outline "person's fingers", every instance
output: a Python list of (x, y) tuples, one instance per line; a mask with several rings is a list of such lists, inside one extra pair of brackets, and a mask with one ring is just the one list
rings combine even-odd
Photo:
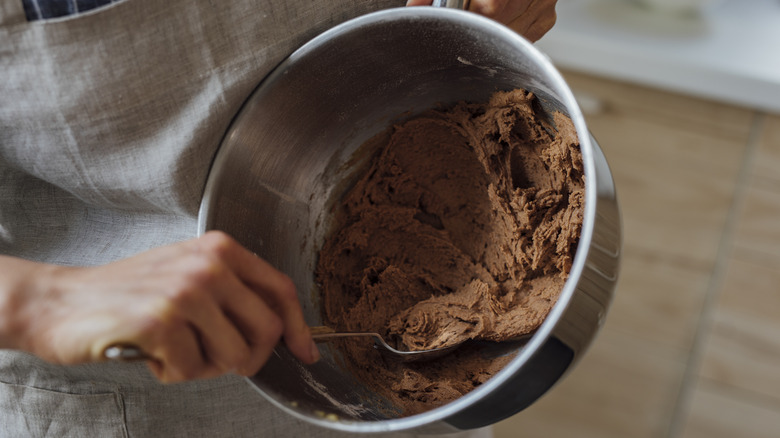
[[(468, 4), (468, 10), (495, 20), (506, 25), (516, 32), (533, 42), (538, 40), (552, 28), (556, 21), (555, 6), (558, 0), (471, 0)], [(431, 5), (433, 0), (407, 0), (407, 6), (416, 6)]]
[(203, 236), (204, 244), (226, 261), (241, 282), (245, 284), (265, 301), (269, 308), (275, 312), (282, 319), (284, 338), (286, 343), (291, 352), (306, 363), (312, 363), (319, 359), (319, 353), (311, 337), (308, 326), (305, 322), (300, 304), (294, 284), (289, 277), (277, 270), (267, 262), (248, 251), (224, 233), (208, 233)]
[[(537, 41), (543, 37), (546, 33), (552, 29), (556, 21), (556, 15), (552, 14), (551, 16), (545, 16), (535, 21), (529, 25), (522, 31), (517, 31), (520, 33), (530, 41), (533, 42)], [(510, 23), (510, 27), (515, 28)]]
[[(269, 305), (263, 295), (251, 289), (229, 270), (230, 274), (219, 280), (219, 290), (217, 298), (219, 302), (220, 312), (223, 318), (229, 319), (230, 324), (239, 335), (241, 345), (247, 348), (245, 357), (235, 368), (236, 372), (243, 375), (254, 375), (266, 361), (281, 338), (284, 331), (284, 325), (281, 318)], [(219, 343), (219, 336), (210, 335), (204, 335), (204, 341), (211, 339)]]
[[(254, 373), (265, 363), (282, 336), (294, 354), (305, 362), (313, 362), (317, 356), (293, 283), (288, 277), (248, 251), (224, 233), (213, 232), (196, 239), (148, 251), (133, 257), (102, 266), (86, 268), (62, 268), (50, 270), (47, 282), (60, 285), (56, 288), (38, 288), (29, 294), (30, 302), (43, 303), (35, 307), (35, 317), (25, 330), (25, 349), (55, 363), (68, 364), (105, 360), (104, 353), (109, 346), (136, 346), (152, 358), (148, 362), (151, 370), (161, 381), (172, 382), (213, 377), (233, 370), (244, 375)], [(24, 307), (20, 312), (29, 313)]]
[[(234, 323), (215, 300), (211, 294), (182, 291), (175, 301), (177, 311), (186, 316), (190, 324), (197, 333), (201, 346), (205, 361), (225, 373), (235, 371), (246, 366), (251, 355), (249, 346), (245, 338)], [(220, 275), (225, 278), (215, 279), (216, 284), (208, 286), (233, 289), (242, 287), (232, 275), (226, 269)]]
[(552, 28), (556, 21), (557, 17), (555, 9), (556, 1), (546, 0), (533, 0), (525, 11), (511, 19), (506, 25), (533, 42), (538, 40)]
[(532, 41), (536, 41), (552, 28), (556, 20), (555, 6), (558, 0), (471, 0), (468, 10), (494, 19), (505, 24), (513, 30)]
[(145, 351), (155, 359), (148, 361), (149, 368), (161, 382), (168, 383), (180, 382), (200, 378), (208, 378), (222, 374), (221, 370), (214, 366), (208, 364), (204, 361), (199, 340), (197, 339), (196, 332), (185, 324), (166, 325), (167, 328), (156, 333), (158, 339), (154, 341), (153, 346), (145, 347)]
[[(244, 375), (254, 375), (268, 359), (281, 338), (285, 329), (283, 321), (258, 295), (241, 285), (235, 285), (236, 289), (227, 297), (228, 301), (224, 305), (226, 311), (235, 325), (239, 327), (249, 347), (250, 355), (241, 368), (237, 369), (238, 373)], [(308, 363), (310, 353), (306, 351), (306, 356), (300, 358)]]
[[(263, 299), (281, 318), (283, 325), (283, 336), (286, 345), (295, 356), (307, 363), (315, 363), (319, 358), (319, 352), (311, 336), (309, 328), (305, 321), (294, 283), (286, 276), (277, 279), (271, 284), (255, 283), (250, 277), (246, 280), (254, 285), (254, 289)], [(265, 261), (260, 260), (261, 264), (267, 265)], [(253, 271), (257, 274), (261, 271)]]
[(529, 3), (536, 0), (525, 0), (521, 1), (515, 0), (470, 0), (468, 8), (469, 11), (491, 18), (503, 23), (506, 23), (518, 17), (528, 9)]

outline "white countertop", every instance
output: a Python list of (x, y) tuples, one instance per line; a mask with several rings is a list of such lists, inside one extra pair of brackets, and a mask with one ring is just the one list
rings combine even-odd
[(558, 24), (536, 45), (560, 67), (580, 71), (769, 111), (780, 113), (780, 0), (722, 0), (705, 9), (701, 15), (683, 17), (651, 11), (629, 0), (558, 0)]

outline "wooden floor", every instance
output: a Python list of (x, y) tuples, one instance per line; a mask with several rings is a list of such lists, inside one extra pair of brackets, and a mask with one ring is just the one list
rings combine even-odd
[(581, 100), (591, 131), (603, 148), (613, 172), (622, 209), (625, 239), (620, 281), (604, 329), (574, 371), (532, 407), (495, 426), (495, 438), (538, 437), (610, 438), (615, 437), (689, 438), (780, 437), (780, 116), (571, 73), (566, 74), (567, 81)]

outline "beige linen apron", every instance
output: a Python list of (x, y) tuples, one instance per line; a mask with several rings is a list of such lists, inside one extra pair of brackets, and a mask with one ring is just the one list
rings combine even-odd
[[(45, 262), (73, 265), (103, 264), (155, 247), (195, 236), (197, 210), (211, 160), (230, 120), (259, 81), (290, 52), (317, 34), (347, 19), (384, 7), (404, 5), (402, 0), (127, 0), (74, 16), (27, 23), (20, 0), (0, 0), (0, 253)], [(55, 366), (20, 352), (0, 351), (0, 436), (155, 437), (326, 437), (343, 435), (305, 425), (272, 407), (241, 378), (228, 376), (212, 380), (166, 386), (158, 383), (142, 364), (96, 364), (67, 367)]]

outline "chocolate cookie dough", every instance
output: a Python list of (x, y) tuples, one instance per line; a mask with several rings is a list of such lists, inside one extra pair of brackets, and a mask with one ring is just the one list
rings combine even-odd
[[(343, 198), (338, 224), (322, 247), (316, 272), (322, 293), (323, 323), (341, 331), (375, 331), (396, 343), (400, 349), (418, 350), (441, 347), (472, 339), (494, 341), (508, 340), (536, 330), (555, 303), (570, 270), (582, 224), (584, 185), (583, 162), (571, 120), (558, 112), (548, 121), (532, 93), (517, 90), (495, 93), (488, 103), (477, 104), (462, 102), (447, 110), (431, 110), (397, 125), (370, 141), (379, 153), (365, 173)], [(477, 350), (468, 346), (433, 362), (405, 364), (379, 354), (367, 340), (339, 343), (346, 367), (364, 383), (402, 407), (407, 415), (417, 413), (453, 400), (487, 380), (512, 358), (482, 358)]]

